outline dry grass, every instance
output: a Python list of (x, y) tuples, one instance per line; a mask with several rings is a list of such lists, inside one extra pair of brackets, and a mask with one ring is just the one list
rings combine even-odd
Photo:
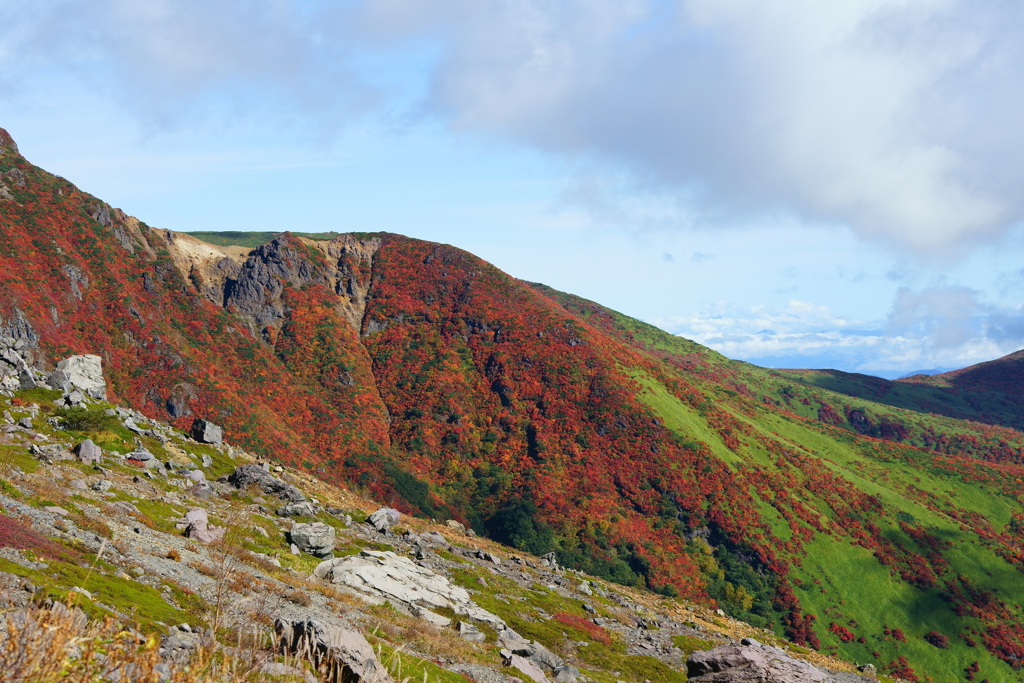
[[(163, 680), (157, 667), (161, 664), (158, 637), (125, 629), (113, 619), (87, 624), (83, 614), (58, 603), (51, 609), (37, 608), (5, 614), (0, 621), (0, 667), (4, 680), (13, 683), (83, 683), (102, 680), (128, 680), (148, 683)], [(259, 662), (266, 660), (266, 655), (256, 650), (266, 645), (266, 637), (252, 640), (248, 653), (242, 648), (233, 649), (231, 656), (216, 655), (209, 649), (199, 648), (187, 663), (172, 670), (169, 682), (174, 683), (238, 683), (260, 679), (253, 671)]]
[(491, 663), (477, 645), (464, 639), (453, 630), (447, 629), (443, 630), (421, 619), (406, 615), (386, 604), (379, 606), (371, 607), (368, 612), (376, 618), (370, 634), (387, 641), (391, 644), (422, 653), (431, 658), (443, 657), (460, 661), (483, 663)]

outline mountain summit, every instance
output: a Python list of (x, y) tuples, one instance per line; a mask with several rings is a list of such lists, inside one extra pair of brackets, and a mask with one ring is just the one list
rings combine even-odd
[[(27, 162), (10, 140), (0, 163), (0, 330), (39, 371), (72, 354), (100, 354), (113, 400), (184, 429), (198, 416), (223, 425), (231, 442), (297, 469), (364, 491), (405, 513), (457, 520), (499, 541), (619, 583), (705, 601), (753, 625), (774, 629), (795, 641), (908, 678), (917, 673), (951, 681), (976, 663), (989, 680), (1011, 680), (1024, 658), (1024, 615), (1018, 603), (1024, 552), (1024, 512), (1019, 494), (1024, 471), (1024, 434), (1005, 426), (981, 424), (884, 400), (739, 362), (577, 297), (516, 279), (461, 249), (392, 234), (295, 235), (240, 235), (236, 247), (151, 227)], [(1, 381), (12, 390), (21, 382), (10, 372)]]

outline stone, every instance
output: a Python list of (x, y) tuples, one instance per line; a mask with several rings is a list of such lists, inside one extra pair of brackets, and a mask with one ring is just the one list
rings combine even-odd
[(277, 509), (276, 514), (281, 517), (314, 516), (316, 511), (310, 502), (304, 502), (302, 503), (289, 503)]
[(62, 372), (66, 376), (71, 387), (78, 389), (93, 399), (106, 400), (107, 396), (107, 386), (103, 377), (101, 356), (96, 355), (76, 355), (65, 359), (57, 363), (56, 370)]
[(278, 620), (274, 623), (279, 648), (284, 654), (293, 655), (304, 654), (310, 658), (315, 667), (325, 666), (327, 683), (393, 683), (393, 679), (376, 656), (372, 647), (358, 631), (313, 620), (290, 621)]
[(563, 665), (556, 668), (553, 674), (553, 680), (557, 683), (574, 683), (580, 675), (579, 669), (570, 665)]
[(868, 676), (877, 676), (877, 670), (874, 664), (867, 663), (858, 666), (857, 669), (861, 672)]
[(557, 571), (559, 568), (557, 561), (555, 552), (552, 551), (540, 557), (540, 561), (541, 565), (548, 567), (554, 571)]
[(210, 500), (214, 494), (214, 490), (207, 482), (201, 482), (186, 489), (188, 494), (196, 498), (203, 500)]
[(205, 481), (205, 475), (202, 471), (197, 469), (190, 472), (186, 475), (187, 479), (193, 482), (198, 483)]
[(334, 528), (322, 522), (315, 522), (310, 524), (302, 523), (294, 524), (290, 531), (290, 540), (303, 552), (318, 557), (325, 557), (330, 555), (334, 549), (336, 533)]
[[(752, 639), (745, 639), (738, 645), (722, 645), (711, 650), (693, 652), (686, 663), (689, 681), (698, 683), (837, 683), (838, 679), (808, 663), (797, 659), (780, 649), (762, 644)], [(857, 680), (868, 680), (848, 673), (843, 680), (851, 677)]]
[(359, 555), (333, 559), (321, 563), (314, 569), (313, 577), (356, 590), (378, 600), (430, 609), (447, 608), (472, 621), (488, 624), (500, 631), (507, 628), (501, 618), (483, 609), (474, 603), (465, 589), (450, 582), (447, 578), (390, 551), (378, 551), (364, 550)]
[(392, 508), (383, 507), (373, 513), (367, 518), (367, 522), (371, 524), (377, 531), (382, 533), (387, 531), (400, 520), (401, 513)]
[(189, 434), (191, 438), (198, 442), (219, 445), (223, 442), (223, 431), (221, 427), (207, 420), (200, 418), (196, 418), (191, 426)]
[(457, 626), (457, 631), (462, 638), (472, 642), (482, 643), (486, 642), (486, 635), (482, 632), (474, 625), (468, 622), (460, 621)]
[(3, 415), (3, 419), (5, 423), (11, 425), (15, 424), (14, 418), (9, 411), (5, 410)]
[(32, 420), (28, 417), (24, 417), (19, 420), (18, 423), (19, 426), (25, 429), (29, 429), (30, 430), (34, 428)]
[(85, 480), (81, 479), (74, 479), (69, 482), (69, 486), (74, 489), (79, 490), (88, 490), (89, 487)]
[(205, 453), (201, 453), (201, 462), (203, 467), (206, 468), (212, 467), (213, 463), (212, 457)]
[(591, 588), (589, 581), (582, 581), (577, 590), (580, 593), (589, 596), (593, 596), (593, 591)]
[(295, 555), (299, 555), (300, 551), (298, 547), (295, 543), (291, 543), (289, 547), (290, 547), (290, 550), (291, 554)]
[(446, 627), (453, 623), (451, 619), (421, 607), (413, 606), (410, 611), (413, 615), (439, 627)]
[(103, 493), (109, 491), (113, 486), (113, 482), (105, 479), (93, 480), (89, 485), (89, 488), (94, 491)]
[(72, 389), (71, 378), (64, 370), (56, 369), (47, 377), (47, 384), (51, 389), (60, 391), (63, 393), (67, 393)]
[(85, 401), (85, 397), (79, 390), (73, 390), (66, 394), (63, 399), (66, 406), (77, 406), (81, 404)]
[(191, 539), (196, 540), (204, 544), (209, 544), (216, 541), (222, 540), (226, 532), (225, 528), (211, 528), (209, 525), (208, 516), (206, 510), (201, 508), (193, 508), (188, 511), (185, 516), (185, 521), (187, 525), (186, 532), (186, 536)]
[(96, 464), (101, 461), (102, 451), (91, 439), (87, 439), (75, 447), (74, 452), (77, 454), (79, 461), (85, 464)]
[(447, 541), (443, 535), (435, 531), (428, 531), (420, 536), (420, 542), (430, 544), (445, 546), (447, 545)]
[(447, 526), (455, 530), (465, 533), (466, 529), (465, 525), (455, 520), (447, 520), (445, 523)]
[(42, 508), (50, 513), (58, 515), (63, 517), (67, 517), (70, 514), (68, 510), (58, 506), (46, 506)]
[(240, 489), (255, 486), (266, 493), (291, 502), (303, 502), (307, 499), (297, 488), (275, 477), (257, 464), (248, 464), (237, 468), (228, 478), (228, 482)]
[(543, 671), (533, 662), (519, 655), (512, 654), (507, 660), (507, 665), (512, 668), (516, 669), (529, 679), (538, 683), (549, 683), (549, 680)]

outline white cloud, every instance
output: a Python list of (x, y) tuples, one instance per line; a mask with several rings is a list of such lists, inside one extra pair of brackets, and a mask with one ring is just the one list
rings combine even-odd
[[(547, 151), (585, 167), (604, 164), (609, 177), (631, 176), (624, 207), (615, 207), (623, 193), (598, 187), (566, 197), (633, 228), (636, 221), (680, 225), (729, 223), (755, 215), (791, 213), (811, 223), (849, 225), (862, 237), (903, 246), (924, 255), (959, 255), (963, 247), (998, 238), (1024, 215), (1024, 132), (1019, 125), (1024, 95), (1018, 85), (1023, 59), (1024, 6), (999, 0), (832, 0), (603, 0), (355, 0), (349, 3), (291, 0), (196, 2), (165, 0), (41, 0), (0, 3), (0, 71), (9, 88), (34, 75), (33, 67), (76, 73), (150, 121), (170, 126), (197, 112), (262, 113), (330, 129), (358, 112), (374, 111), (385, 116), (429, 90), (413, 113), (439, 116), (457, 130), (474, 131)], [(614, 195), (602, 204), (587, 193)]]
[(903, 289), (898, 291), (887, 320), (863, 321), (845, 319), (825, 307), (793, 299), (786, 307), (771, 309), (761, 306), (745, 310), (726, 304), (707, 306), (697, 314), (651, 321), (663, 328), (708, 346), (730, 357), (773, 367), (830, 367), (887, 376), (897, 376), (909, 371), (930, 368), (957, 368), (998, 357), (1017, 350), (1024, 344), (1024, 311), (986, 305), (980, 302), (978, 292), (961, 287), (936, 287), (918, 291)]

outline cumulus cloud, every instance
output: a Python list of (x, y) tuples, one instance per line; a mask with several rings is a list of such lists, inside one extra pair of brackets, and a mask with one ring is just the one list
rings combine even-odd
[(395, 30), (411, 30), (407, 17), (429, 6), (445, 17), (447, 41), (428, 104), (459, 128), (485, 131), (572, 156), (593, 156), (619, 163), (665, 193), (696, 193), (701, 210), (718, 213), (791, 211), (807, 220), (847, 224), (861, 235), (929, 254), (943, 254), (1002, 234), (1021, 217), (1022, 138), (1016, 120), (1022, 104), (1016, 78), (1023, 61), (1019, 40), (1024, 8), (997, 0), (904, 0), (839, 0), (825, 4), (800, 0), (680, 0), (676, 2), (621, 0), (597, 3), (581, 0), (481, 0), (455, 14), (444, 14), (445, 0), (388, 0), (389, 15), (402, 18)]
[[(282, 110), (326, 125), (365, 111), (389, 111), (417, 99), (411, 113), (442, 118), (453, 127), (523, 144), (581, 163), (606, 164), (612, 179), (626, 171), (643, 206), (627, 206), (612, 217), (622, 221), (725, 224), (759, 215), (793, 214), (811, 223), (848, 225), (859, 235), (928, 255), (954, 255), (979, 242), (1000, 239), (1024, 214), (1024, 129), (1020, 128), (1023, 6), (1001, 0), (770, 0), (351, 0), (340, 4), (323, 0), (36, 0), (32, 2), (0, 1), (0, 66), (9, 86), (31, 65), (74, 71), (120, 97), (142, 115), (165, 124), (212, 103), (231, 111)], [(590, 211), (610, 210), (598, 201), (584, 198)]]

